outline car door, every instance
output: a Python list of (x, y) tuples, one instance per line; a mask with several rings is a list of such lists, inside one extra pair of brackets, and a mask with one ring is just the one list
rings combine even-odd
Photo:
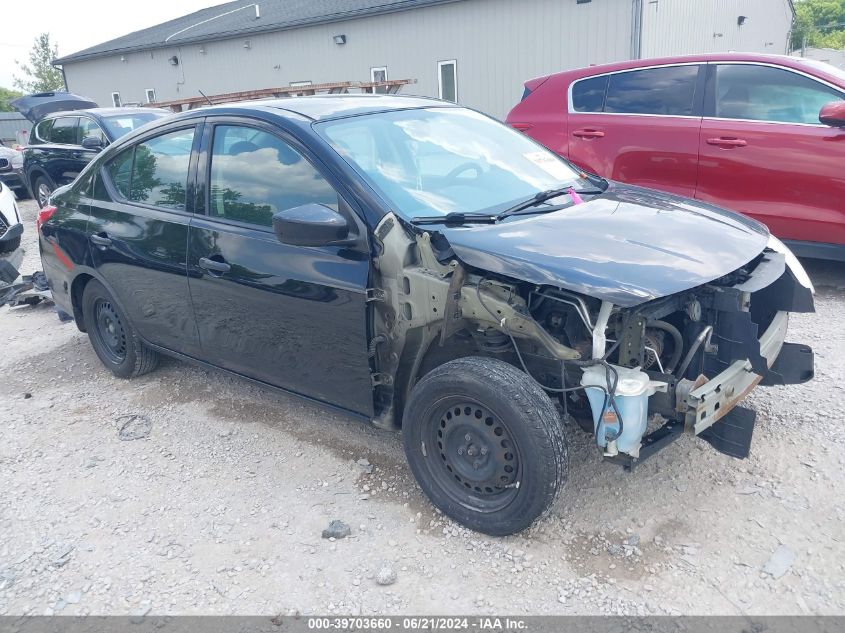
[(73, 182), (88, 162), (82, 159), (83, 149), (80, 144), (79, 116), (64, 116), (55, 118), (49, 132), (49, 144), (41, 147), (44, 154), (43, 164), (46, 168), (47, 174), (58, 187)]
[(365, 237), (357, 246), (304, 247), (282, 244), (271, 229), (274, 212), (314, 202), (331, 206), (346, 214), (351, 222), (363, 227), (338, 185), (300, 143), (273, 127), (237, 119), (221, 119), (207, 127), (199, 171), (205, 182), (205, 216), (195, 216), (191, 223), (189, 247), (189, 285), (204, 355), (216, 364), (249, 377), (366, 415), (372, 415), (372, 390), (367, 351), (366, 296), (370, 259)]
[(827, 103), (845, 98), (841, 90), (796, 71), (767, 65), (743, 63), (713, 63), (709, 65), (705, 118), (701, 126), (699, 181), (695, 197), (747, 214), (765, 223), (774, 234), (784, 239), (845, 244), (845, 130), (824, 126), (819, 121), (819, 110)]
[(188, 123), (183, 122), (152, 132), (116, 154), (100, 170), (88, 224), (88, 234), (92, 264), (123, 308), (142, 337), (150, 343), (191, 356), (200, 356), (199, 341), (188, 292), (187, 267), (188, 234), (192, 197), (193, 183), (188, 180), (195, 157), (194, 144), (199, 144), (201, 124), (194, 121)]
[(571, 85), (569, 93), (568, 133), (569, 159), (582, 168), (608, 178), (688, 196), (694, 195), (697, 175), (698, 143), (705, 66), (697, 64), (682, 64), (617, 72), (578, 80)]

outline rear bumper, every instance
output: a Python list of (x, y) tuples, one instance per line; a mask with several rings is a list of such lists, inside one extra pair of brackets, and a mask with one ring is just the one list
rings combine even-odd
[[(764, 376), (753, 372), (750, 360), (737, 360), (720, 373), (703, 385), (691, 391), (684, 400), (687, 407), (685, 422), (687, 430), (698, 434), (710, 427), (731, 411), (739, 402), (763, 380)], [(771, 323), (760, 338), (760, 354), (766, 359), (768, 367), (772, 368), (784, 345), (789, 317), (788, 312), (782, 311), (776, 313)], [(812, 354), (802, 362), (811, 364), (808, 372), (805, 366), (801, 375), (812, 377)], [(791, 381), (804, 383), (805, 379)], [(782, 381), (777, 384), (787, 384)]]

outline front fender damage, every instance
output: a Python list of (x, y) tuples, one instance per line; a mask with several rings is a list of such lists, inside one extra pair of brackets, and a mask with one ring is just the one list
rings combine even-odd
[(504, 330), (515, 338), (531, 339), (546, 348), (551, 356), (559, 360), (579, 359), (581, 353), (562, 344), (531, 317), (525, 301), (512, 285), (469, 272), (448, 249), (432, 243), (432, 233), (406, 228), (396, 216), (388, 213), (374, 230), (377, 252), (374, 261), (371, 300), (374, 304), (372, 330), (375, 334), (370, 349), (375, 395), (375, 426), (394, 429), (400, 422), (401, 408), (415, 382), (426, 352), (438, 341), (442, 347), (455, 332), (470, 328), (480, 331), (489, 329)]

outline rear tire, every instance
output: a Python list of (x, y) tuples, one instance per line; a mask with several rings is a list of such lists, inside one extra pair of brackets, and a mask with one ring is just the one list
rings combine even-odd
[(49, 177), (42, 175), (38, 175), (34, 181), (33, 186), (33, 190), (35, 198), (40, 208), (44, 208), (48, 201), (50, 195), (55, 188), (55, 185)]
[(410, 466), (420, 486), (438, 509), (470, 529), (496, 536), (510, 535), (527, 528), (549, 510), (565, 480), (568, 468), (568, 448), (559, 415), (548, 396), (537, 383), (523, 372), (500, 360), (477, 357), (467, 357), (448, 362), (425, 375), (413, 389), (403, 417), (403, 443)]
[(6, 242), (0, 243), (0, 254), (12, 253), (17, 250), (20, 246), (21, 242), (21, 236), (13, 239)]
[(159, 355), (144, 344), (120, 307), (102, 284), (94, 279), (87, 283), (83, 292), (82, 305), (84, 323), (92, 345), (97, 355), (106, 367), (116, 376), (122, 378), (133, 378), (149, 372), (157, 367)]

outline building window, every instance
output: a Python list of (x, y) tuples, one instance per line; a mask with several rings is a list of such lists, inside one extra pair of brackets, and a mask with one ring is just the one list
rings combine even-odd
[(115, 107), (121, 107), (121, 102), (120, 93), (118, 92), (111, 93), (111, 95), (114, 108)]
[(438, 76), (439, 98), (445, 100), (453, 102), (457, 102), (458, 98), (457, 87), (457, 81), (456, 60), (438, 61)]
[(155, 103), (156, 99), (155, 90), (151, 88), (149, 88), (145, 90), (146, 99), (146, 103)]
[[(370, 69), (371, 79), (372, 82), (386, 82), (388, 79), (387, 66), (381, 67), (373, 67)], [(376, 93), (383, 94), (387, 92), (387, 87), (382, 86), (372, 89)]]

